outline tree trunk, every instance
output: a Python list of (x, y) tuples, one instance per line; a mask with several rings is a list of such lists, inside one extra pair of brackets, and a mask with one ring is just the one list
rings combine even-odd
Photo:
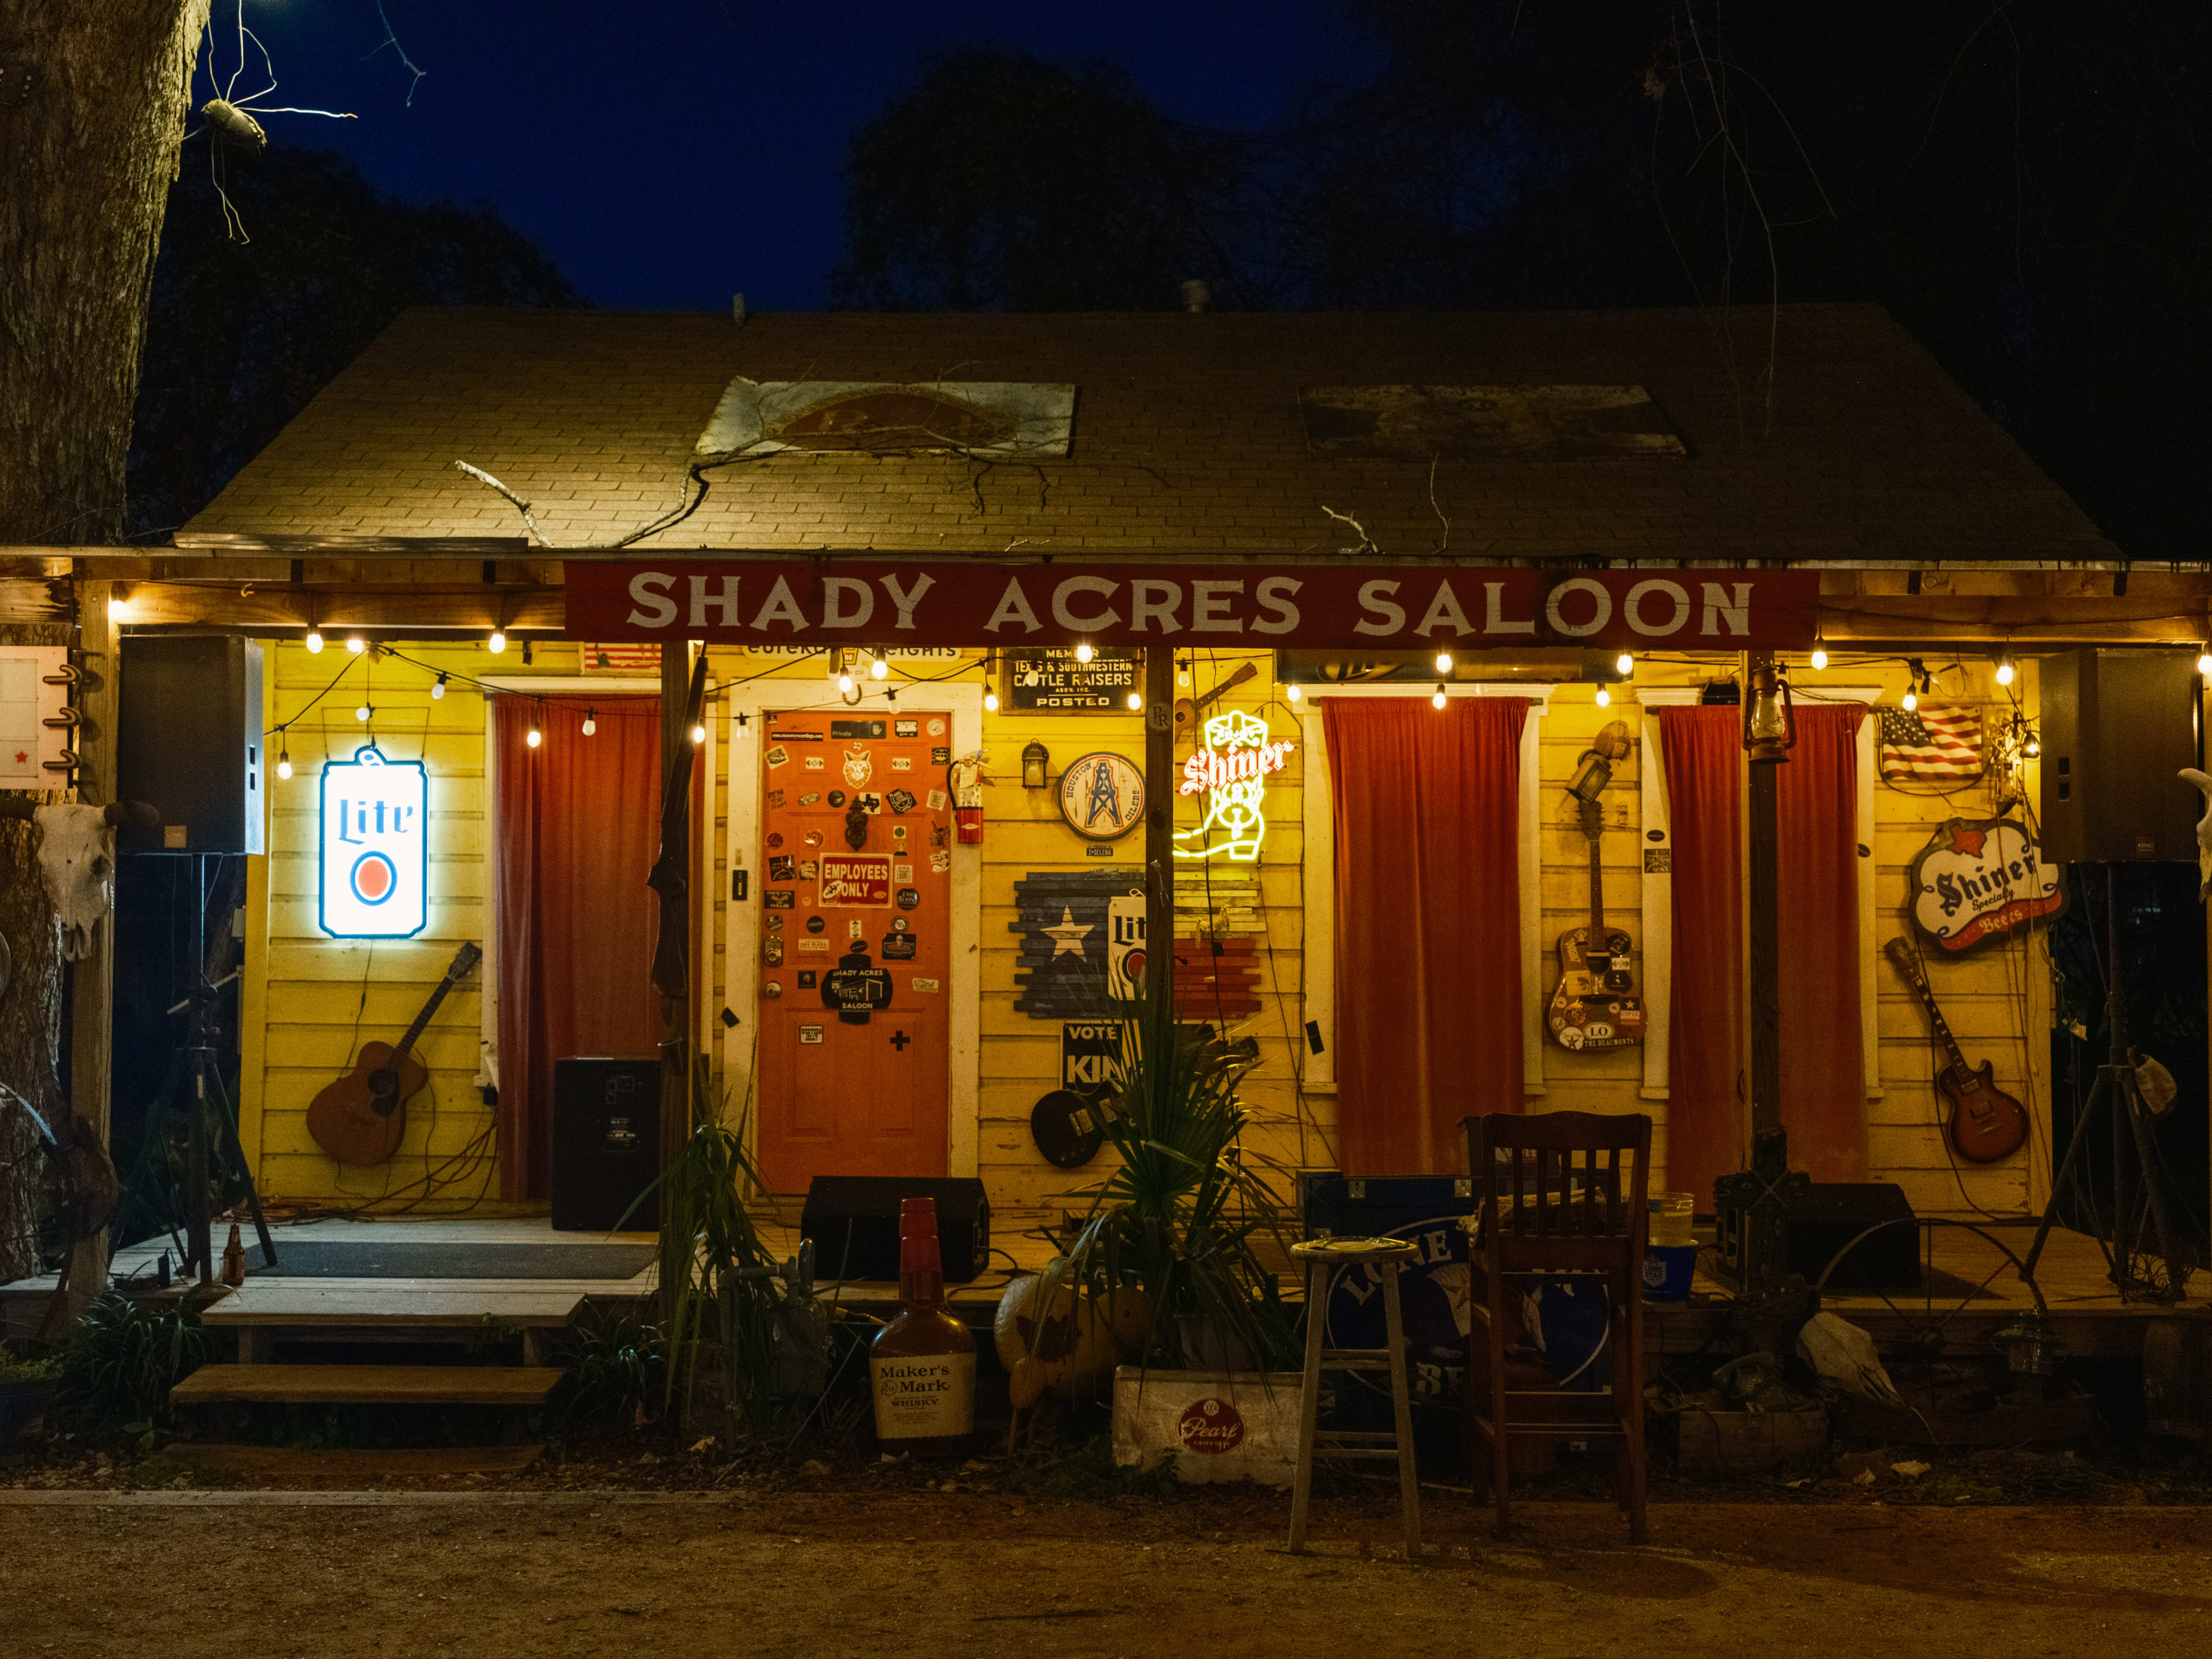
[[(0, 545), (114, 544), (125, 524), (125, 470), (138, 384), (153, 258), (188, 116), (192, 69), (210, 0), (0, 0)], [(0, 999), (0, 1081), (32, 1101), (49, 1124), (66, 1121), (58, 1068), (64, 978), (52, 913), (35, 864), (33, 826), (0, 823), (0, 929), (14, 963)], [(41, 1162), (21, 1106), (0, 1095), (0, 1282), (33, 1271), (33, 1183)], [(0, 567), (0, 624), (53, 616), (40, 579), (58, 572), (21, 563)], [(0, 628), (0, 638), (20, 643), (79, 644), (68, 627)]]
[(0, 0), (0, 544), (98, 544), (119, 540), (125, 522), (125, 468), (138, 382), (152, 264), (188, 114), (190, 78), (210, 0)]

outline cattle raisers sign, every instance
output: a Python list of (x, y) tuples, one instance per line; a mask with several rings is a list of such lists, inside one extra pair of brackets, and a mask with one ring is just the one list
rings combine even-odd
[(357, 750), (352, 760), (326, 763), (320, 775), (319, 874), (319, 926), (335, 939), (410, 938), (426, 925), (427, 773), (422, 763), (392, 763), (372, 743)]
[(1576, 571), (1419, 565), (1395, 567), (1314, 564), (1089, 566), (842, 559), (568, 562), (564, 567), (567, 635), (590, 641), (696, 640), (752, 645), (1018, 646), (1170, 644), (1350, 649), (1550, 644), (1630, 648), (1808, 648), (1816, 641), (1818, 573), (1678, 568)]

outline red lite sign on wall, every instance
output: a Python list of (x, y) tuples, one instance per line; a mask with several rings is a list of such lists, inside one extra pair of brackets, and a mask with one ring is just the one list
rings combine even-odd
[(564, 566), (567, 636), (595, 641), (703, 640), (718, 643), (963, 647), (1160, 643), (1346, 649), (1532, 644), (1707, 649), (1807, 648), (1816, 640), (1818, 573), (1685, 568), (1590, 571), (1300, 564), (1095, 565), (864, 560), (839, 557), (814, 561), (570, 562)]

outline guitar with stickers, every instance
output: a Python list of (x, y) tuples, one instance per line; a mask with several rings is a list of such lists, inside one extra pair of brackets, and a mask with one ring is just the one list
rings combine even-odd
[(1547, 1027), (1553, 1041), (1572, 1052), (1590, 1052), (1637, 1046), (1644, 1040), (1645, 1009), (1634, 977), (1632, 939), (1625, 932), (1608, 927), (1604, 918), (1601, 858), (1601, 813), (1595, 794), (1578, 801), (1581, 830), (1588, 839), (1590, 908), (1588, 923), (1563, 933), (1559, 941), (1559, 977), (1547, 1012)]

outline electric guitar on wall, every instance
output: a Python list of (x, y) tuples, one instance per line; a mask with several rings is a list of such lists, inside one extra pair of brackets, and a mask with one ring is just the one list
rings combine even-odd
[(1552, 1038), (1567, 1049), (1578, 1052), (1613, 1049), (1641, 1044), (1645, 1021), (1644, 1003), (1634, 981), (1632, 956), (1632, 942), (1626, 933), (1608, 928), (1604, 921), (1601, 862), (1601, 817), (1596, 799), (1580, 801), (1581, 828), (1588, 839), (1591, 906), (1589, 924), (1562, 933), (1559, 942), (1560, 975), (1546, 1017)]
[(1959, 1158), (1978, 1164), (1996, 1163), (2019, 1149), (2028, 1137), (2028, 1117), (2020, 1101), (1995, 1086), (1991, 1060), (1971, 1068), (1938, 1008), (1917, 954), (1906, 939), (1894, 938), (1885, 945), (1886, 954), (1923, 1005), (1948, 1062), (1935, 1074), (1935, 1086), (1951, 1109), (1946, 1133)]
[(428, 1082), (428, 1070), (412, 1054), (413, 1047), (448, 993), (473, 970), (483, 957), (478, 945), (470, 941), (459, 946), (446, 974), (396, 1046), (373, 1041), (363, 1045), (350, 1072), (320, 1090), (308, 1108), (307, 1121), (310, 1133), (321, 1150), (343, 1164), (368, 1167), (385, 1163), (396, 1152), (405, 1131), (405, 1105)]

